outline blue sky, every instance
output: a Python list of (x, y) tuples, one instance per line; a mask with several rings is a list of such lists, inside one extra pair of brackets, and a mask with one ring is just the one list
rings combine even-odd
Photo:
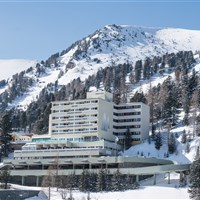
[(68, 47), (74, 42), (92, 33), (96, 30), (108, 24), (118, 24), (137, 25), (153, 27), (173, 27), (200, 30), (200, 25), (199, 21), (200, 17), (200, 1), (166, 1), (162, 0), (158, 1), (119, 1), (121, 0), (110, 1), (106, 0), (102, 1), (93, 0), (87, 1), (82, 0), (78, 1), (71, 1), (63, 0), (58, 2), (51, 0), (47, 1), (43, 0), (42, 2), (38, 0), (32, 1), (28, 0), (14, 1), (0, 1), (0, 59), (30, 59), (45, 60), (54, 53), (60, 52)]

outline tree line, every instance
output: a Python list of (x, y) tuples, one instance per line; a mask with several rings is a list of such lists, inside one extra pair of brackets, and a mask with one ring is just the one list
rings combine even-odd
[(88, 193), (93, 192), (98, 192), (119, 191), (123, 191), (131, 189), (135, 189), (139, 187), (139, 185), (136, 181), (135, 176), (131, 175), (125, 175), (121, 174), (119, 168), (113, 175), (109, 174), (109, 169), (99, 169), (98, 173), (92, 172), (84, 168), (81, 175), (75, 175), (75, 174), (59, 176), (52, 172), (55, 168), (55, 166), (49, 166), (49, 171), (48, 175), (44, 176), (42, 182), (42, 186), (44, 187), (48, 187), (49, 189), (49, 198), (51, 194), (51, 189), (52, 187), (56, 187), (58, 192), (58, 190), (60, 190), (64, 197), (64, 192), (66, 192), (70, 195), (72, 200), (72, 194), (73, 190), (78, 190), (82, 192)]

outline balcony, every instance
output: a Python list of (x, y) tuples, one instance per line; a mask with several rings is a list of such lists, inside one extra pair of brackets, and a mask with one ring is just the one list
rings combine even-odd
[(107, 151), (106, 149), (96, 148), (68, 148), (64, 149), (52, 149), (34, 150), (18, 150), (14, 151), (14, 158), (15, 160), (28, 159), (36, 159), (34, 158), (41, 159), (46, 159), (54, 157), (54, 158), (59, 157), (65, 157), (65, 158), (69, 157), (90, 156), (94, 156), (107, 155)]

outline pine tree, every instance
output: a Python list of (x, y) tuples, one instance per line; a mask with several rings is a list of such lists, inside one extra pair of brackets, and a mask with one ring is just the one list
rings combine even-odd
[(187, 126), (189, 125), (189, 114), (187, 113), (185, 113), (183, 120), (183, 124)]
[(22, 111), (20, 113), (19, 119), (20, 123), (20, 126), (23, 130), (24, 129), (25, 132), (27, 124), (26, 112)]
[(136, 83), (140, 81), (141, 77), (142, 63), (142, 61), (140, 60), (138, 61), (136, 61), (135, 68), (135, 81)]
[(172, 132), (169, 138), (168, 147), (169, 154), (170, 152), (171, 154), (175, 152), (176, 150), (176, 142), (175, 137), (173, 133)]
[(160, 150), (160, 148), (162, 145), (162, 139), (160, 133), (160, 132), (156, 135), (155, 140), (155, 148), (158, 150)]
[(199, 159), (195, 161), (194, 161), (191, 166), (190, 171), (190, 183), (188, 192), (190, 193), (190, 198), (195, 200), (199, 200), (200, 198), (200, 177), (199, 179), (200, 175), (200, 159)]
[(1, 169), (0, 174), (0, 182), (4, 184), (4, 189), (7, 189), (8, 185), (8, 182), (10, 178), (10, 171), (8, 166), (5, 166), (5, 167)]
[(148, 144), (151, 144), (151, 136), (148, 136)]
[(193, 108), (194, 113), (195, 111), (195, 116), (198, 109), (200, 97), (199, 96), (199, 92), (195, 87), (195, 89), (192, 94), (191, 103), (191, 104)]
[(104, 169), (100, 169), (98, 175), (97, 173), (97, 178), (96, 187), (97, 191), (104, 191), (105, 189), (106, 184), (105, 180), (106, 174)]
[(181, 95), (183, 110), (186, 112), (184, 113), (189, 113), (190, 105), (189, 107), (190, 103), (190, 100), (189, 87), (188, 75), (184, 75), (186, 76), (183, 76), (182, 83), (182, 91)]
[(146, 98), (145, 97), (143, 92), (140, 92), (136, 91), (136, 92), (132, 98), (131, 97), (130, 102), (142, 102), (146, 104), (147, 102)]
[(177, 116), (178, 112), (177, 108), (179, 107), (178, 89), (175, 85), (175, 84), (171, 79), (171, 77), (167, 77), (169, 78), (163, 83), (164, 85), (164, 87), (167, 91), (167, 95), (164, 101), (163, 114), (164, 122), (166, 123), (170, 121), (173, 127), (177, 122)]
[(97, 179), (97, 174), (95, 173), (91, 173), (90, 171), (90, 179), (89, 184), (89, 188), (91, 192), (96, 192), (97, 191), (96, 187)]
[(112, 189), (111, 180), (112, 182), (111, 178), (112, 176), (107, 173), (105, 175), (105, 191), (111, 191)]
[(125, 133), (124, 144), (124, 146), (125, 150), (129, 149), (132, 145), (132, 139), (130, 130), (129, 127)]
[(129, 75), (129, 80), (131, 84), (134, 84), (135, 80), (135, 76), (134, 72), (131, 72)]
[(89, 185), (90, 187), (89, 180), (89, 172), (87, 170), (83, 170), (83, 171), (80, 177), (79, 182), (79, 190), (85, 192), (89, 190)]
[(190, 152), (190, 143), (188, 142), (186, 142), (185, 148), (185, 152), (188, 153)]
[(182, 134), (181, 140), (182, 141), (180, 142), (185, 144), (187, 139), (186, 131), (184, 130)]
[(148, 57), (144, 62), (143, 69), (143, 79), (149, 79), (151, 75), (150, 73), (151, 61)]
[(112, 181), (112, 187), (113, 191), (121, 191), (122, 189), (123, 184), (122, 183), (122, 176), (119, 170), (119, 169), (113, 174)]
[(192, 114), (191, 121), (193, 129), (192, 132), (193, 137), (194, 139), (195, 135), (198, 135), (199, 129), (198, 131), (198, 126), (199, 122), (198, 124), (199, 116), (198, 118), (196, 111), (195, 113), (193, 109)]
[(0, 121), (0, 137), (1, 149), (1, 153), (3, 156), (7, 156), (9, 151), (11, 138), (11, 134), (10, 136), (9, 133), (11, 129), (11, 124), (10, 117), (9, 113), (5, 113), (1, 116)]
[[(193, 91), (195, 91), (195, 87), (196, 88), (198, 83), (197, 80), (198, 76), (197, 78), (197, 73), (193, 67), (192, 72), (192, 74), (189, 79), (188, 84), (188, 86), (190, 90), (189, 89), (190, 93), (190, 97), (191, 96)], [(198, 94), (197, 95), (198, 97)]]
[(132, 187), (133, 181), (132, 183), (133, 178), (128, 174), (126, 175), (125, 175), (123, 187), (125, 191), (126, 190), (132, 189)]

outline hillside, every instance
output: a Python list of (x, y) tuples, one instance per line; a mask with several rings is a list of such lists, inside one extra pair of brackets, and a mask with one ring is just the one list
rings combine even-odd
[[(83, 39), (71, 45), (68, 49), (53, 55), (44, 62), (38, 63), (36, 67), (31, 68), (23, 73), (23, 78), (32, 79), (32, 84), (25, 86), (27, 91), (22, 91), (22, 94), (16, 96), (11, 100), (11, 106), (21, 105), (23, 109), (27, 109), (27, 107), (31, 102), (35, 100), (44, 87), (51, 83), (55, 83), (57, 81), (59, 85), (65, 85), (80, 77), (81, 81), (84, 81), (89, 75), (96, 74), (99, 69), (126, 63), (134, 64), (137, 60), (143, 60), (148, 57), (153, 59), (153, 56), (161, 56), (167, 53), (182, 51), (194, 51), (199, 50), (200, 42), (200, 31), (196, 31), (180, 29), (175, 29), (169, 28), (165, 29), (151, 28), (146, 28), (130, 26), (124, 26), (108, 25)], [(1, 89), (1, 94), (6, 91), (7, 88), (13, 84), (13, 80), (9, 80), (8, 85)], [(19, 79), (17, 84), (23, 84)], [(19, 70), (17, 74), (21, 74)]]
[[(199, 56), (200, 38), (200, 31), (166, 28), (168, 29), (125, 26), (108, 25), (83, 39), (74, 43), (67, 49), (59, 53), (54, 54), (46, 60), (29, 67), (14, 75), (6, 82), (0, 83), (0, 109), (2, 112), (7, 111), (12, 122), (12, 130), (17, 131), (32, 132), (38, 134), (44, 134), (48, 132), (48, 123), (51, 106), (50, 102), (55, 100), (74, 99), (85, 98), (86, 92), (90, 90), (102, 89), (112, 92), (116, 103), (123, 102), (135, 102), (140, 101), (148, 104), (150, 108), (151, 134), (151, 138), (141, 144), (132, 146), (126, 151), (122, 153), (125, 156), (133, 156), (158, 157), (172, 160), (181, 163), (189, 163), (193, 161), (199, 152), (200, 122), (200, 76), (199, 72), (200, 62)], [(167, 137), (171, 138), (171, 135), (177, 145), (169, 148)], [(181, 188), (183, 198), (187, 198), (187, 188)], [(136, 195), (141, 196), (141, 193), (127, 191), (127, 195)], [(155, 147), (155, 144), (158, 140), (160, 134), (162, 143)], [(151, 193), (155, 190), (146, 189), (144, 184), (141, 188)], [(177, 187), (178, 181), (176, 180), (172, 187)], [(175, 191), (168, 188), (176, 196)], [(108, 198), (102, 195), (101, 199)], [(125, 197), (120, 194), (120, 198)], [(161, 182), (164, 181), (162, 177)]]
[(155, 56), (161, 56), (167, 53), (176, 53), (179, 51), (190, 51), (190, 50), (194, 52), (199, 49), (199, 45), (200, 31), (193, 31), (181, 29), (166, 29), (146, 28), (130, 26), (124, 26), (108, 25), (101, 30), (97, 31), (93, 34), (80, 41), (67, 53), (60, 57), (60, 62), (66, 64), (66, 65), (70, 62), (71, 65), (73, 65), (73, 69), (69, 70), (59, 81), (60, 84), (65, 83), (65, 79), (71, 81), (75, 78), (79, 77), (83, 80), (94, 73), (96, 73), (99, 68), (127, 63), (134, 64), (138, 60), (143, 60), (148, 57), (151, 58)]
[(13, 123), (12, 128), (19, 127), (22, 129), (28, 129), (31, 131), (41, 133), (47, 133), (48, 127), (48, 115), (50, 111), (50, 102), (53, 100), (59, 100), (69, 98), (73, 99), (84, 98), (86, 92), (92, 87), (104, 89), (112, 92), (116, 95), (120, 94), (121, 101), (129, 100), (134, 97), (135, 93), (142, 90), (148, 92), (150, 79), (153, 84), (152, 87), (159, 83), (163, 83), (168, 76), (178, 72), (185, 73), (184, 70), (191, 70), (197, 64), (197, 60), (193, 58), (193, 53), (199, 50), (200, 42), (200, 31), (168, 28), (150, 28), (131, 26), (108, 25), (81, 40), (74, 43), (68, 48), (60, 53), (53, 54), (46, 61), (42, 61), (34, 66), (16, 74), (5, 83), (1, 84), (0, 93), (0, 111), (10, 110)]

